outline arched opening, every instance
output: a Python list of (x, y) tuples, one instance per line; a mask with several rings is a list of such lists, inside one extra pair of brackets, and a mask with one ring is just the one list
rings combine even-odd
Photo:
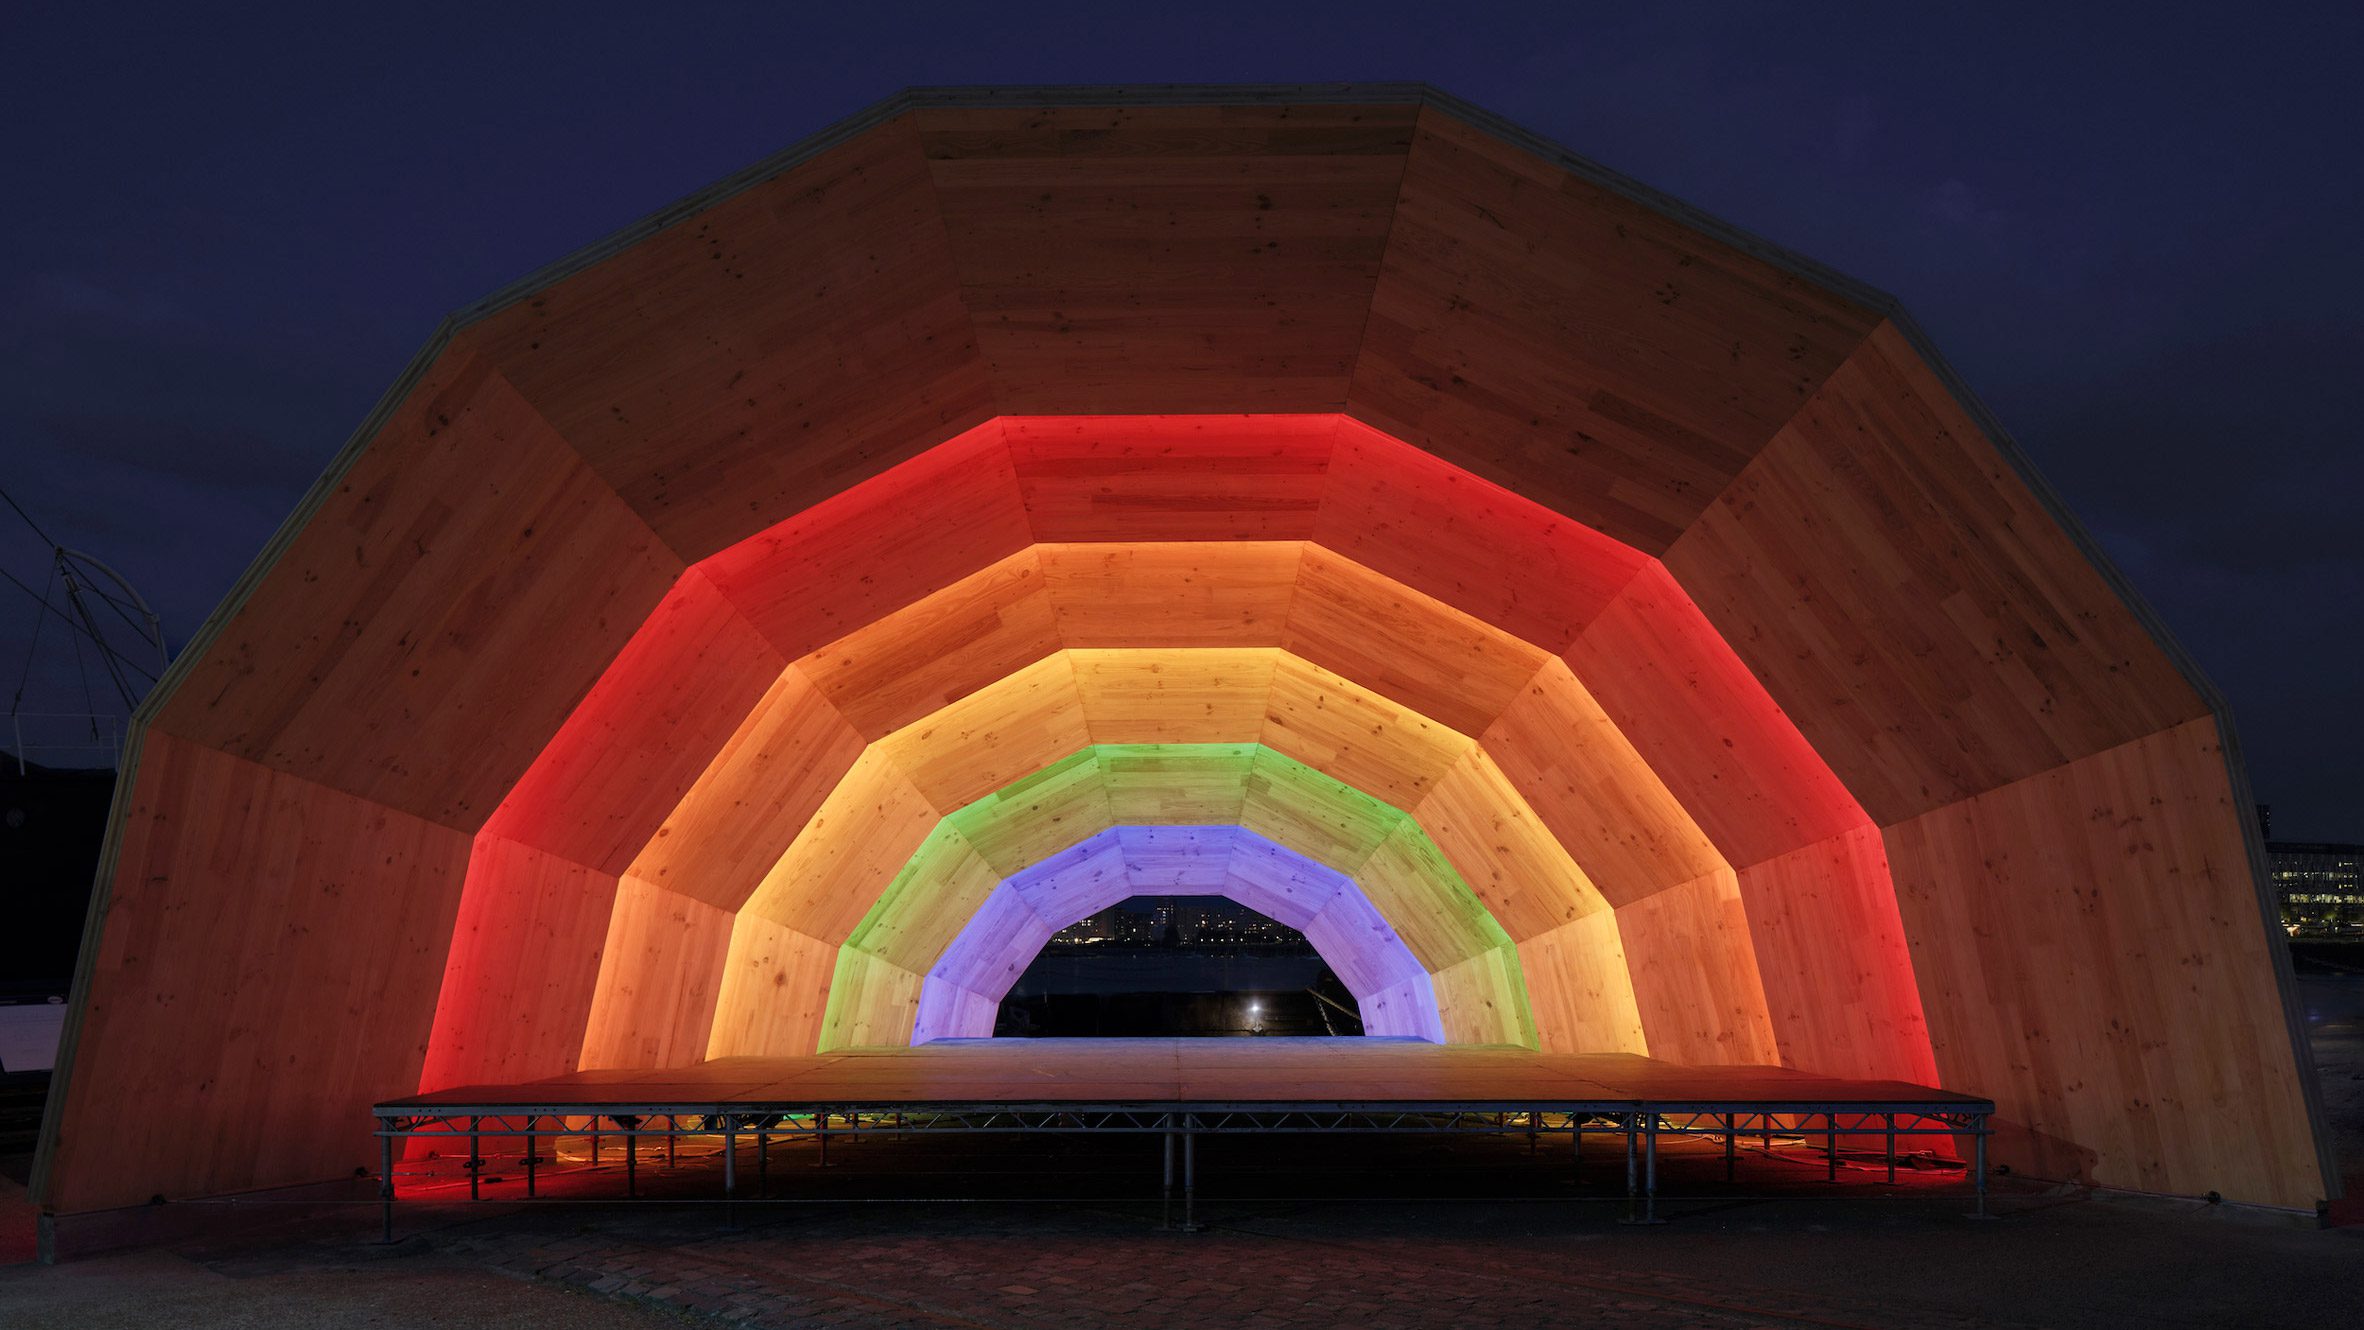
[(1003, 999), (994, 1032), (997, 1037), (1189, 1037), (1360, 1036), (1364, 1031), (1358, 1000), (1301, 930), (1234, 900), (1218, 895), (1136, 895), (1117, 902), (1057, 932), (1034, 957)]

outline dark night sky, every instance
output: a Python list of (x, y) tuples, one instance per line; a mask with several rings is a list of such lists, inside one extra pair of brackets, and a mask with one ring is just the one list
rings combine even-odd
[[(2364, 6), (2184, 5), (2001, 6), (1697, 4), (1638, 9), (1581, 6), (1102, 4), (670, 6), (640, 14), (516, 6), (190, 7), (159, 13), (26, 5), (0, 24), (8, 204), (0, 219), (0, 479), (64, 540), (119, 565), (158, 605), (176, 641), (191, 633), (444, 313), (908, 84), (1423, 79), (1902, 298), (2233, 700), (2260, 798), (2275, 803), (2278, 836), (2363, 839), (2364, 469), (2353, 422), (2364, 412), (2364, 159), (2355, 84), (2364, 68)], [(0, 690), (14, 690), (33, 616), (27, 599), (0, 585)], [(54, 636), (25, 708), (82, 709)], [(0, 567), (38, 579), (44, 552), (0, 520)]]

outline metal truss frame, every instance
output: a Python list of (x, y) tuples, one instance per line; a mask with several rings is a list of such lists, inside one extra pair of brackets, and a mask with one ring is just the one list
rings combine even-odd
[(830, 1137), (914, 1133), (1159, 1135), (1164, 1141), (1164, 1195), (1170, 1215), (1179, 1173), (1183, 1229), (1195, 1231), (1196, 1137), (1231, 1134), (1380, 1134), (1565, 1136), (1579, 1159), (1587, 1137), (1621, 1139), (1625, 1150), (1628, 1223), (1655, 1224), (1660, 1137), (1714, 1138), (1722, 1142), (1726, 1181), (1734, 1180), (1740, 1140), (1757, 1137), (1769, 1151), (1776, 1137), (1823, 1140), (1829, 1180), (1836, 1182), (1842, 1138), (1877, 1141), (1891, 1183), (1895, 1182), (1899, 1140), (1969, 1137), (1973, 1157), (1968, 1166), (1976, 1216), (1987, 1215), (1987, 1149), (1992, 1103), (1951, 1101), (1831, 1104), (1808, 1101), (1724, 1101), (1681, 1103), (1213, 1103), (1121, 1104), (1069, 1102), (880, 1104), (718, 1103), (491, 1104), (384, 1107), (376, 1111), (384, 1240), (393, 1241), (396, 1142), (428, 1140), (466, 1141), (470, 1200), (483, 1200), (484, 1138), (525, 1138), (523, 1199), (537, 1197), (541, 1139), (587, 1137), (596, 1163), (604, 1136), (623, 1141), (625, 1199), (636, 1199), (640, 1142), (662, 1139), (669, 1165), (684, 1138), (719, 1142), (726, 1204), (740, 1199), (737, 1156), (750, 1136), (756, 1147), (759, 1192), (768, 1184), (769, 1146), (776, 1139), (815, 1139), (824, 1163)]

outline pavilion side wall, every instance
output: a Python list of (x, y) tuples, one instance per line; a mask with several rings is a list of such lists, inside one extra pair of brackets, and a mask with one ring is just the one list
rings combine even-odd
[(2285, 1019), (2241, 825), (2249, 810), (2236, 801), (2215, 721), (2201, 718), (1883, 828), (1943, 1084), (1988, 1094), (1998, 1103), (1993, 1159), (2026, 1174), (2106, 1186), (2311, 1209), (2332, 1187), (2315, 1150), (2305, 1084)]

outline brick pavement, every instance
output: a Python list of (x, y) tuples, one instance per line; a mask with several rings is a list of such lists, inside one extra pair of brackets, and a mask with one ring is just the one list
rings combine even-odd
[(1161, 1231), (1132, 1213), (1029, 1210), (1015, 1213), (805, 1212), (761, 1219), (736, 1232), (718, 1232), (710, 1212), (674, 1219), (646, 1213), (557, 1230), (547, 1222), (506, 1222), (424, 1239), (445, 1255), (606, 1295), (746, 1326), (949, 1327), (1027, 1328), (1120, 1325), (1148, 1330), (1217, 1326), (1263, 1330), (1351, 1324), (1360, 1330), (1571, 1325), (1622, 1327), (1902, 1327), (1906, 1330), (1974, 1330), (2008, 1322), (1629, 1269), (1587, 1258), (1567, 1245), (1434, 1235), (1313, 1238), (1260, 1225), (1253, 1215), (1197, 1236)]

